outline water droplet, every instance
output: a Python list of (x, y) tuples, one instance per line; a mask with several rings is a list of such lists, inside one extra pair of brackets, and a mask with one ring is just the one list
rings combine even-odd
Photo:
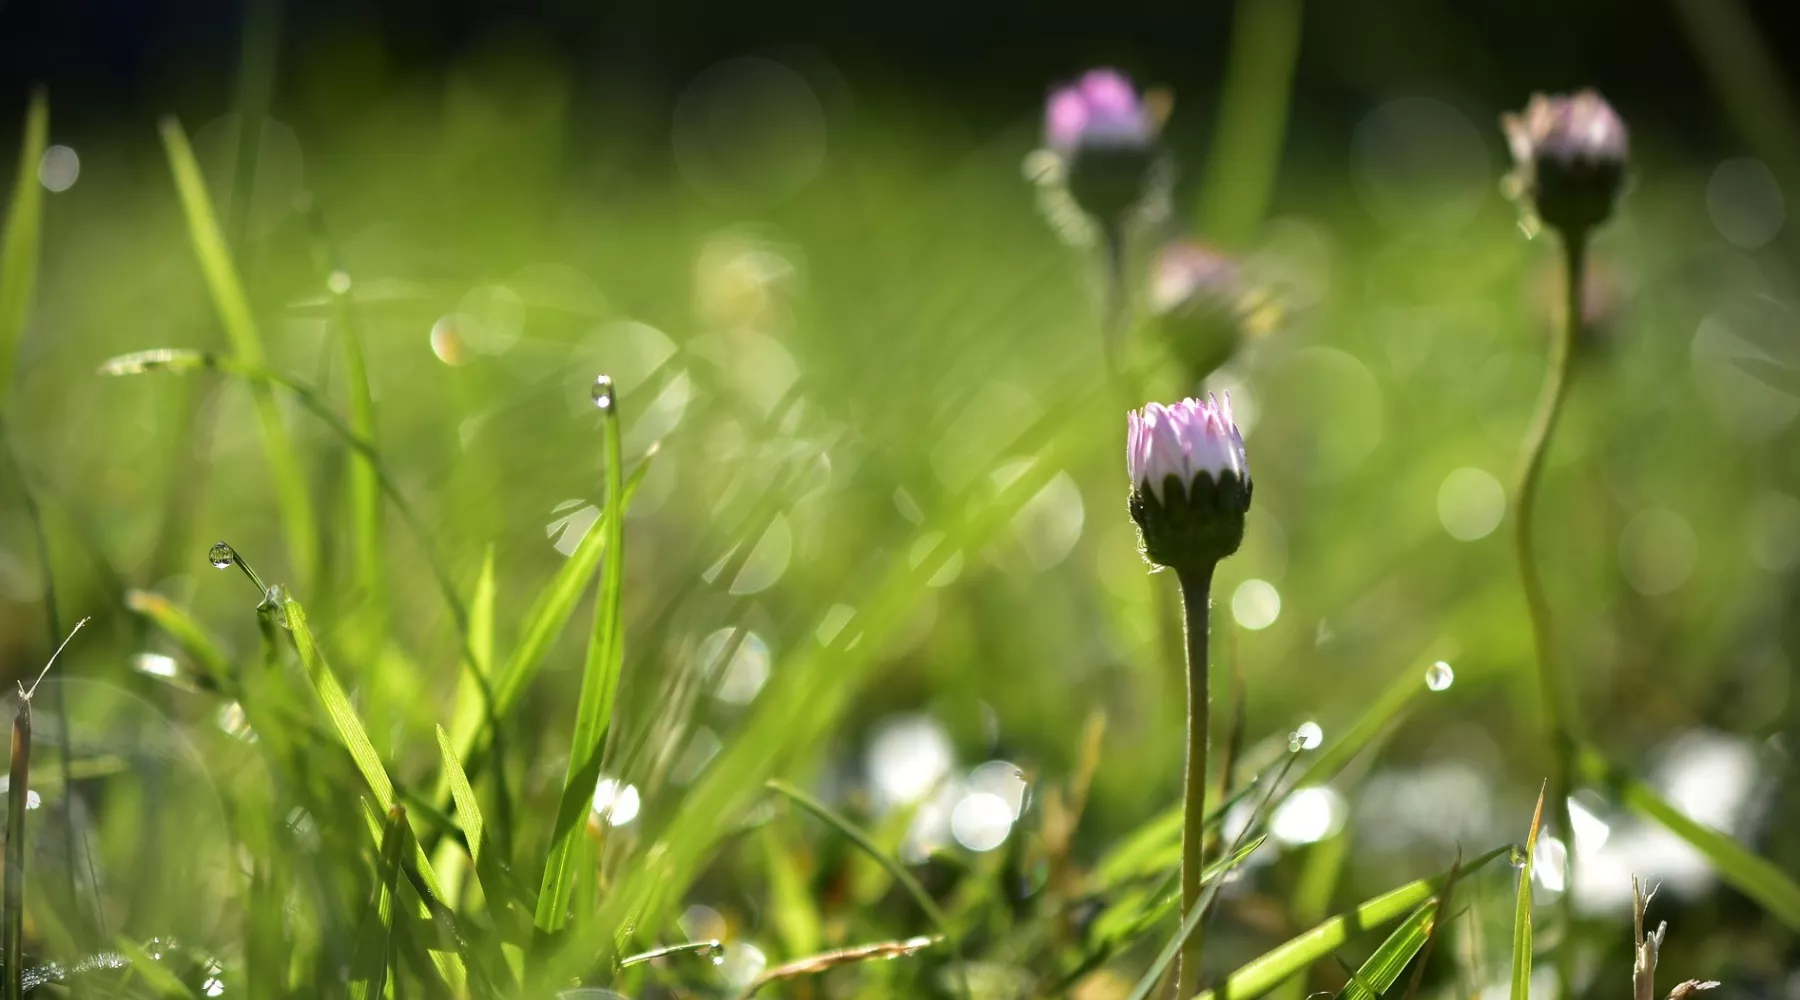
[(1306, 748), (1302, 737), (1298, 732), (1290, 733), (1288, 744), (1289, 751), (1296, 753)]
[(1510, 866), (1516, 869), (1523, 869), (1526, 863), (1527, 856), (1523, 849), (1516, 845), (1509, 847), (1508, 858), (1508, 862)]
[(1290, 736), (1290, 750), (1304, 750), (1315, 749), (1321, 745), (1323, 740), (1323, 733), (1321, 727), (1314, 722), (1308, 721), (1300, 725)]
[(723, 966), (725, 961), (725, 957), (721, 950), (720, 952), (716, 952), (711, 955), (711, 963), (715, 966)]
[(262, 603), (258, 605), (258, 612), (267, 616), (283, 629), (291, 629), (286, 607), (287, 593), (280, 584), (268, 586)]
[(227, 569), (236, 562), (236, 553), (228, 543), (221, 541), (214, 544), (209, 550), (208, 559), (216, 569)]
[(613, 380), (608, 375), (601, 375), (596, 378), (591, 391), (592, 398), (596, 406), (603, 411), (612, 411), (615, 401)]
[(1426, 673), (1426, 684), (1429, 690), (1436, 692), (1448, 689), (1454, 683), (1454, 672), (1451, 666), (1445, 661), (1436, 661), (1428, 667)]
[(327, 279), (327, 287), (334, 295), (345, 295), (350, 291), (352, 284), (350, 275), (342, 269), (336, 269), (331, 272)]

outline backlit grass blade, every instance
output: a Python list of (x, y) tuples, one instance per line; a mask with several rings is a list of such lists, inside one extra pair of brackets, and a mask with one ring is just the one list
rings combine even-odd
[[(1299, 926), (1309, 926), (1317, 923), (1327, 916), (1348, 856), (1351, 839), (1351, 826), (1347, 824), (1340, 831), (1309, 846), (1306, 850), (1290, 908), (1292, 923)], [(1307, 980), (1305, 976), (1297, 976), (1284, 983), (1274, 995), (1281, 1000), (1304, 1000), (1307, 993)]]
[(914, 901), (939, 933), (949, 935), (948, 922), (943, 913), (923, 887), (904, 866), (879, 847), (869, 835), (825, 804), (807, 793), (783, 781), (773, 779), (767, 783), (767, 787), (793, 802), (825, 823), (854, 844), (888, 873)]
[(481, 811), (473, 790), (444, 729), (440, 725), (436, 730), (443, 765), (456, 806), (457, 818), (468, 844), (472, 860), (479, 866), (482, 846), (483, 822)]
[(351, 959), (349, 989), (350, 1000), (378, 1000), (385, 990), (391, 954), (398, 878), (409, 831), (404, 807), (396, 806), (389, 810), (381, 841), (376, 884), (357, 933), (355, 951)]
[(1518, 870), (1518, 880), (1512, 938), (1512, 952), (1510, 986), (1512, 1000), (1529, 1000), (1534, 940), (1532, 924), (1532, 879), (1535, 851), (1543, 814), (1543, 809), (1548, 785), (1540, 793), (1529, 830), (1522, 864)]
[[(206, 188), (201, 170), (180, 124), (172, 118), (165, 118), (160, 129), (192, 243), (220, 321), (238, 357), (259, 368), (266, 364), (262, 343), (252, 311)], [(272, 394), (265, 387), (251, 387), (267, 459), (282, 514), (294, 578), (304, 584), (314, 581), (318, 548), (311, 496)]]
[(1227, 857), (1207, 867), (1201, 874), (1206, 888), (1191, 910), (1185, 915), (1177, 931), (1137, 983), (1127, 1000), (1145, 1000), (1161, 980), (1184, 944), (1198, 928), (1223, 882), (1223, 876), (1242, 862), (1263, 844), (1267, 836), (1258, 836), (1241, 846)]
[(1502, 847), (1485, 853), (1467, 864), (1429, 879), (1416, 880), (1372, 898), (1319, 924), (1245, 964), (1230, 974), (1218, 988), (1199, 995), (1207, 1000), (1253, 1000), (1266, 994), (1282, 982), (1303, 971), (1312, 963), (1328, 956), (1349, 941), (1353, 934), (1377, 928), (1397, 919), (1433, 898), (1453, 875), (1465, 877), (1495, 859), (1506, 855), (1514, 848)]
[(26, 324), (36, 280), (42, 219), (43, 188), (38, 180), (38, 167), (47, 143), (48, 103), (46, 91), (41, 87), (33, 90), (27, 112), (12, 196), (8, 207), (4, 230), (0, 237), (0, 399), (10, 385), (19, 346)]
[(283, 610), (305, 673), (341, 740), (382, 811), (390, 811), (395, 804), (393, 783), (346, 693), (318, 647), (307, 623), (304, 608), (290, 597), (284, 604)]
[(603, 446), (605, 457), (605, 503), (597, 529), (603, 533), (606, 549), (579, 699), (571, 748), (535, 916), (535, 924), (541, 932), (555, 932), (565, 926), (570, 898), (574, 841), (582, 832), (600, 767), (604, 735), (610, 723), (622, 662), (623, 507), (623, 467), (621, 431), (612, 379), (601, 375), (596, 383), (594, 399), (602, 415)]
[(183, 609), (176, 606), (166, 598), (153, 592), (133, 589), (126, 592), (126, 605), (128, 609), (147, 618), (178, 644), (202, 670), (216, 680), (227, 677), (229, 669), (228, 660), (215, 638)]
[(198, 994), (161, 962), (156, 959), (143, 947), (129, 938), (119, 938), (114, 940), (114, 947), (129, 960), (132, 975), (142, 979), (153, 993), (168, 1000), (199, 1000)]
[[(1291, 787), (1296, 789), (1327, 784), (1360, 754), (1375, 744), (1431, 690), (1415, 667), (1408, 667), (1342, 735), (1328, 742), (1315, 754)], [(1147, 857), (1178, 856), (1182, 820), (1180, 806), (1176, 805), (1158, 815), (1106, 858), (1096, 871), (1118, 872), (1127, 857)], [(1221, 810), (1211, 810), (1207, 821), (1209, 825), (1224, 814)]]
[(1375, 1000), (1386, 993), (1430, 938), (1434, 928), (1438, 907), (1437, 901), (1432, 899), (1415, 910), (1356, 971), (1350, 982), (1336, 994), (1336, 1000)]
[(0, 905), (0, 935), (3, 939), (5, 992), (6, 1000), (20, 1000), (23, 996), (23, 920), (27, 801), (29, 790), (29, 771), (31, 744), (31, 721), (30, 698), (21, 698), (12, 726), (7, 807), (8, 824), (6, 834), (3, 901)]
[[(313, 197), (302, 197), (301, 210), (312, 232), (314, 256), (319, 278), (330, 297), (332, 319), (342, 351), (347, 383), (351, 431), (358, 437), (373, 444), (376, 439), (374, 404), (361, 338), (351, 294), (350, 279), (327, 232), (322, 213)], [(355, 589), (363, 595), (368, 607), (376, 610), (373, 620), (379, 624), (385, 603), (381, 578), (381, 487), (373, 453), (358, 452), (352, 459), (347, 490)]]
[(1707, 857), (1724, 881), (1752, 899), (1789, 929), (1800, 933), (1800, 886), (1793, 877), (1766, 859), (1756, 855), (1728, 835), (1690, 818), (1657, 793), (1653, 788), (1621, 768), (1614, 766), (1590, 746), (1579, 750), (1579, 766), (1586, 780), (1601, 786), (1633, 810), (1665, 827)]

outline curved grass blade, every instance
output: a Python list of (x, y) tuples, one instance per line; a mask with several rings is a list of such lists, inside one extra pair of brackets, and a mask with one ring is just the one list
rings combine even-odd
[(784, 781), (772, 779), (766, 783), (766, 787), (790, 800), (828, 825), (849, 840), (884, 869), (914, 901), (939, 933), (950, 935), (946, 917), (922, 886), (903, 865), (880, 848), (869, 835), (825, 804), (814, 797)]
[[(491, 684), (476, 668), (476, 657), (470, 650), (470, 616), (433, 545), (433, 539), (388, 474), (373, 443), (357, 435), (331, 407), (311, 387), (254, 364), (213, 352), (174, 348), (157, 348), (113, 357), (97, 368), (102, 375), (121, 376), (159, 372), (185, 374), (201, 370), (214, 370), (242, 378), (256, 386), (282, 388), (323, 421), (344, 443), (366, 458), (375, 472), (380, 488), (421, 547), (464, 646), (464, 669), (472, 675), (488, 709), (485, 719), (490, 730), (497, 729), (501, 709), (496, 706)], [(448, 798), (447, 787), (437, 801)]]
[(402, 858), (409, 833), (404, 806), (395, 806), (389, 810), (381, 841), (376, 886), (357, 932), (355, 950), (351, 960), (349, 990), (350, 1000), (378, 1000), (385, 989), (392, 949), (395, 899)]
[(610, 722), (622, 665), (623, 534), (624, 518), (622, 437), (612, 379), (601, 375), (595, 386), (595, 400), (602, 415), (605, 480), (605, 504), (597, 530), (602, 531), (606, 550), (581, 686), (568, 765), (544, 871), (534, 923), (544, 934), (561, 930), (567, 919), (572, 887), (571, 870), (576, 837), (581, 834), (601, 763), (603, 739)]
[(1800, 884), (1765, 858), (1756, 855), (1728, 835), (1688, 817), (1644, 782), (1611, 763), (1590, 746), (1578, 750), (1579, 767), (1586, 779), (1610, 791), (1631, 809), (1665, 827), (1707, 857), (1723, 880), (1758, 903), (1770, 914), (1791, 930), (1800, 933)]
[(119, 938), (114, 940), (114, 946), (121, 955), (129, 961), (129, 975), (141, 977), (155, 994), (168, 1000), (200, 1000), (194, 990), (185, 983), (161, 962), (152, 957), (146, 949), (130, 938)]
[(1184, 944), (1198, 928), (1224, 880), (1222, 876), (1241, 863), (1264, 843), (1266, 836), (1257, 836), (1241, 846), (1230, 855), (1208, 867), (1201, 873), (1206, 888), (1193, 907), (1185, 916), (1175, 935), (1166, 945), (1129, 995), (1128, 1000), (1145, 1000), (1158, 984)]
[(1463, 865), (1434, 877), (1410, 882), (1364, 902), (1319, 924), (1247, 963), (1229, 975), (1219, 987), (1199, 995), (1206, 1000), (1254, 1000), (1319, 959), (1327, 957), (1349, 940), (1353, 934), (1382, 926), (1404, 915), (1433, 897), (1454, 874), (1467, 875), (1514, 849), (1509, 846), (1492, 850)]
[(215, 638), (190, 615), (161, 595), (144, 590), (132, 589), (126, 592), (126, 608), (147, 618), (171, 638), (213, 679), (222, 682), (229, 676), (229, 661)]
[(1529, 1000), (1534, 940), (1532, 925), (1532, 880), (1535, 851), (1540, 830), (1548, 784), (1541, 788), (1528, 833), (1523, 863), (1519, 870), (1512, 939), (1512, 954), (1510, 986), (1512, 1000)]
[(12, 196), (8, 210), (4, 232), (0, 237), (0, 393), (10, 386), (19, 346), (27, 320), (36, 280), (42, 219), (43, 188), (38, 181), (38, 167), (47, 143), (48, 103), (46, 90), (39, 86), (33, 90), (27, 112)]
[(1432, 900), (1420, 906), (1396, 929), (1358, 969), (1349, 982), (1336, 995), (1336, 1000), (1375, 1000), (1391, 988), (1408, 965), (1426, 944), (1435, 928), (1439, 902)]
[[(163, 119), (160, 129), (191, 239), (217, 313), (237, 356), (257, 368), (265, 365), (263, 347), (249, 302), (206, 189), (201, 170), (180, 124), (173, 118)], [(282, 515), (294, 577), (305, 585), (315, 580), (318, 549), (318, 537), (310, 493), (272, 394), (264, 387), (251, 387), (268, 463)]]
[[(1329, 783), (1362, 752), (1374, 745), (1430, 691), (1414, 667), (1409, 666), (1345, 732), (1343, 736), (1328, 743), (1312, 757), (1305, 769), (1289, 788), (1296, 789)], [(1119, 847), (1110, 852), (1096, 868), (1096, 872), (1115, 876), (1134, 866), (1129, 859), (1178, 856), (1182, 820), (1181, 807), (1177, 805), (1159, 814)], [(1223, 816), (1223, 809), (1216, 809), (1208, 814), (1207, 825), (1211, 825)]]
[[(877, 845), (866, 833), (818, 799), (783, 781), (770, 779), (765, 786), (792, 801), (843, 835), (886, 870), (917, 904), (939, 934), (949, 941), (960, 963), (961, 941), (953, 934), (946, 916), (920, 884), (904, 866)], [(965, 970), (958, 978), (964, 995), (969, 997), (970, 989)]]

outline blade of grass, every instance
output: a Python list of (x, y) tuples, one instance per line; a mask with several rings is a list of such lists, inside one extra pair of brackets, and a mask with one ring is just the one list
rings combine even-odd
[(31, 722), (30, 699), (24, 696), (15, 715), (11, 733), (11, 752), (7, 801), (8, 824), (6, 833), (3, 914), (0, 920), (0, 936), (4, 937), (5, 986), (6, 1000), (23, 1000), (23, 918), (27, 805), (31, 743)]
[(391, 957), (396, 886), (409, 831), (404, 806), (396, 806), (389, 810), (381, 841), (376, 885), (357, 932), (357, 942), (350, 966), (349, 997), (353, 1000), (374, 1000), (383, 996)]
[[(1409, 666), (1339, 738), (1329, 742), (1313, 756), (1305, 769), (1289, 788), (1296, 789), (1326, 784), (1335, 778), (1360, 754), (1376, 744), (1425, 697), (1432, 693), (1416, 667)], [(1156, 857), (1178, 851), (1182, 824), (1181, 807), (1177, 805), (1158, 815), (1105, 857), (1095, 872), (1117, 872), (1127, 865), (1127, 858)], [(1210, 825), (1223, 816), (1223, 810), (1212, 810), (1206, 822)]]
[[(181, 126), (171, 117), (161, 123), (162, 137), (195, 251), (217, 312), (237, 355), (257, 368), (265, 365), (263, 348), (252, 311), (206, 189), (201, 170)], [(264, 387), (252, 386), (253, 398), (287, 539), (293, 576), (303, 586), (314, 582), (318, 551), (318, 539), (310, 494), (273, 395)]]
[(904, 866), (878, 846), (868, 834), (819, 800), (784, 781), (770, 779), (765, 786), (793, 802), (825, 823), (854, 844), (887, 872), (914, 901), (939, 933), (950, 936), (950, 930), (944, 914), (921, 885)]
[(1198, 928), (1224, 880), (1223, 875), (1240, 864), (1266, 841), (1266, 836), (1258, 836), (1241, 846), (1226, 858), (1210, 866), (1201, 874), (1206, 889), (1183, 919), (1177, 931), (1140, 979), (1127, 1000), (1145, 1000), (1161, 980), (1183, 945)]
[(885, 869), (916, 903), (939, 934), (949, 941), (961, 972), (958, 978), (962, 993), (968, 998), (971, 992), (965, 969), (961, 965), (962, 948), (960, 938), (954, 934), (944, 913), (911, 873), (893, 857), (880, 849), (865, 832), (822, 802), (784, 781), (769, 780), (766, 787), (795, 803), (844, 836)]
[[(1328, 915), (1349, 852), (1351, 829), (1348, 823), (1340, 831), (1308, 847), (1294, 892), (1291, 913), (1294, 926), (1310, 926), (1316, 924)], [(1281, 1000), (1304, 1000), (1307, 994), (1307, 977), (1296, 976), (1283, 984), (1275, 995)]]
[(1534, 941), (1532, 925), (1532, 876), (1535, 850), (1543, 816), (1543, 808), (1548, 787), (1541, 788), (1528, 833), (1523, 863), (1518, 870), (1518, 882), (1512, 938), (1512, 956), (1510, 986), (1512, 1000), (1529, 1000)]
[(1726, 834), (1690, 818), (1656, 792), (1652, 787), (1616, 766), (1591, 747), (1581, 747), (1578, 752), (1579, 765), (1586, 779), (1608, 790), (1633, 811), (1663, 826), (1707, 857), (1725, 882), (1755, 901), (1790, 930), (1800, 933), (1800, 884), (1774, 864), (1752, 852)]
[(773, 983), (822, 973), (841, 966), (872, 960), (887, 960), (911, 956), (940, 942), (941, 936), (922, 936), (904, 940), (854, 946), (820, 954), (812, 955), (771, 968), (759, 974), (741, 994), (743, 998), (753, 997), (765, 987)]
[(722, 951), (722, 943), (716, 939), (709, 939), (666, 946), (624, 958), (618, 965), (622, 969), (673, 956), (692, 954), (698, 956), (706, 956)]
[(482, 846), (483, 820), (478, 801), (445, 731), (441, 725), (436, 730), (443, 766), (448, 778), (456, 807), (458, 821), (467, 841), (472, 859), (479, 868)]
[(33, 89), (27, 112), (14, 185), (3, 234), (0, 238), (0, 394), (10, 387), (19, 346), (28, 318), (31, 300), (35, 288), (42, 218), (43, 189), (38, 180), (38, 167), (47, 143), (48, 113), (47, 92), (40, 87)]
[(216, 639), (190, 615), (161, 595), (147, 591), (132, 589), (126, 593), (126, 608), (147, 618), (178, 644), (204, 672), (216, 680), (222, 680), (229, 677), (228, 659)]
[[(357, 438), (373, 443), (376, 439), (374, 406), (362, 343), (351, 295), (350, 278), (327, 231), (323, 214), (314, 198), (302, 196), (300, 209), (310, 228), (316, 269), (330, 296), (332, 320), (338, 335), (346, 371), (350, 429)], [(358, 452), (350, 469), (348, 488), (354, 588), (365, 595), (366, 606), (371, 609), (371, 628), (379, 634), (385, 601), (381, 583), (381, 478), (371, 452)], [(481, 645), (472, 638), (470, 643), (479, 653)]]
[(1357, 970), (1345, 987), (1336, 994), (1336, 1000), (1374, 1000), (1390, 989), (1407, 966), (1425, 945), (1433, 931), (1439, 906), (1435, 899), (1420, 906), (1395, 930)]
[[(162, 348), (136, 352), (107, 360), (97, 369), (102, 375), (121, 376), (160, 372), (183, 374), (204, 370), (220, 371), (266, 387), (279, 387), (291, 393), (303, 406), (317, 416), (350, 447), (366, 458), (374, 469), (381, 489), (425, 554), (444, 601), (453, 618), (463, 647), (463, 668), (471, 674), (488, 710), (484, 718), (491, 739), (503, 709), (498, 707), (486, 676), (476, 670), (476, 657), (469, 649), (470, 616), (433, 545), (434, 534), (427, 531), (384, 467), (374, 444), (357, 435), (331, 407), (309, 386), (258, 365), (206, 351)], [(433, 800), (444, 803), (449, 798), (447, 785)]]
[(142, 977), (155, 994), (169, 1000), (199, 1000), (198, 994), (162, 963), (151, 956), (149, 952), (136, 942), (128, 938), (119, 938), (114, 940), (114, 947), (129, 960), (131, 974)]
[(623, 506), (623, 466), (621, 432), (617, 401), (611, 379), (601, 375), (595, 384), (595, 400), (602, 415), (605, 487), (605, 504), (597, 530), (603, 532), (606, 551), (576, 714), (575, 727), (550, 849), (546, 860), (534, 923), (541, 933), (560, 931), (568, 919), (574, 839), (581, 835), (600, 767), (603, 738), (609, 726), (622, 663)]
[(1459, 871), (1464, 876), (1480, 869), (1493, 860), (1508, 854), (1512, 847), (1501, 847), (1481, 855), (1468, 864), (1431, 878), (1413, 881), (1370, 899), (1321, 923), (1245, 964), (1230, 974), (1218, 988), (1199, 995), (1206, 1000), (1253, 1000), (1264, 995), (1288, 978), (1301, 972), (1313, 962), (1328, 956), (1348, 941), (1353, 934), (1382, 926), (1404, 915), (1435, 896), (1452, 875)]
[(1201, 212), (1202, 230), (1229, 246), (1237, 246), (1253, 235), (1266, 209), (1279, 164), (1302, 25), (1302, 0), (1238, 0), (1233, 17), (1230, 54), (1208, 168), (1204, 173)]

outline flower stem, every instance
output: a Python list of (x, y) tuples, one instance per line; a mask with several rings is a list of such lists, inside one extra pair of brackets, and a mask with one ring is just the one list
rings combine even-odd
[(1565, 307), (1553, 341), (1545, 378), (1525, 444), (1524, 462), (1517, 486), (1514, 542), (1532, 627), (1543, 716), (1554, 753), (1550, 783), (1554, 821), (1565, 845), (1564, 888), (1559, 900), (1564, 937), (1556, 961), (1560, 997), (1572, 998), (1575, 849), (1568, 802), (1572, 787), (1574, 742), (1571, 719), (1556, 667), (1550, 610), (1536, 558), (1534, 503), (1548, 446), (1566, 398), (1571, 371), (1571, 359), (1583, 319), (1587, 234), (1580, 230), (1562, 233), (1565, 262)]
[[(1198, 904), (1201, 894), (1210, 712), (1208, 657), (1210, 590), (1215, 566), (1209, 561), (1177, 571), (1184, 607), (1187, 659), (1187, 739), (1185, 765), (1184, 817), (1181, 859), (1181, 897), (1184, 916)], [(1177, 983), (1177, 998), (1191, 997), (1200, 993), (1202, 928), (1197, 927), (1181, 948)]]

